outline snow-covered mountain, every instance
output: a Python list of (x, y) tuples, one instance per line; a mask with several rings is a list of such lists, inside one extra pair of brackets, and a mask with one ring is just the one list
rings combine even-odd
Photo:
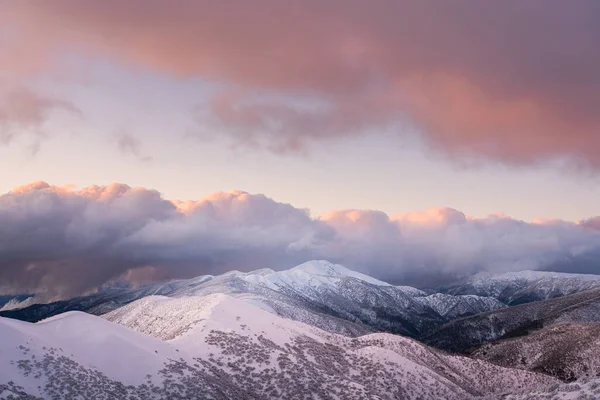
[(448, 399), (495, 398), (508, 393), (519, 394), (534, 390), (546, 391), (558, 383), (554, 378), (521, 370), (503, 368), (483, 361), (440, 353), (410, 339), (387, 334), (375, 334), (353, 339), (329, 333), (302, 323), (279, 317), (247, 301), (222, 294), (176, 298), (157, 296), (146, 297), (105, 315), (108, 320), (78, 312), (67, 313), (36, 324), (0, 318), (0, 354), (0, 398), (38, 399), (67, 398), (90, 399), (306, 399)]
[(25, 302), (33, 296), (27, 295), (0, 295), (0, 310), (7, 310), (12, 309), (16, 307), (21, 307), (29, 303)]
[(257, 302), (278, 315), (312, 324), (328, 331), (353, 336), (364, 334), (373, 331), (383, 331), (418, 337), (452, 319), (496, 309), (503, 305), (494, 299), (475, 296), (430, 295), (418, 289), (406, 286), (394, 286), (371, 277), (325, 261), (311, 261), (288, 270), (276, 272), (267, 268), (247, 273), (233, 271), (217, 276), (208, 275), (186, 280), (182, 280), (135, 289), (110, 288), (93, 295), (50, 304), (30, 306), (24, 309), (2, 312), (0, 315), (34, 321), (63, 312), (74, 310), (100, 315), (136, 300), (151, 295), (162, 295), (172, 297), (196, 296), (218, 293), (225, 293), (233, 296), (252, 297)]
[(505, 304), (492, 297), (485, 297), (473, 295), (451, 295), (439, 293), (435, 293), (427, 296), (416, 297), (415, 300), (422, 304), (427, 306), (434, 310), (440, 315), (449, 319), (454, 319), (470, 315), (478, 314), (482, 312), (495, 310), (507, 307)]
[(288, 270), (276, 272), (269, 269), (258, 270), (247, 274), (240, 274), (244, 280), (255, 283), (260, 283), (270, 288), (275, 289), (287, 286), (296, 287), (301, 290), (307, 287), (318, 287), (322, 285), (334, 285), (344, 278), (353, 278), (371, 284), (378, 286), (391, 286), (390, 284), (376, 279), (364, 274), (350, 270), (340, 265), (331, 263), (326, 261), (312, 261), (297, 266)]
[[(600, 397), (597, 324), (565, 324), (570, 321), (600, 321), (600, 288), (560, 298), (507, 308), (496, 299), (467, 295), (429, 294), (414, 288), (394, 286), (328, 262), (315, 261), (284, 271), (260, 270), (248, 273), (234, 271), (220, 276), (206, 276), (104, 295), (104, 301), (90, 302), (98, 309), (113, 309), (100, 317), (80, 312), (66, 312), (34, 324), (0, 317), (0, 400), (15, 399), (206, 399), (475, 399), (579, 399)], [(428, 321), (444, 321), (482, 309), (494, 310), (448, 323), (427, 339), (434, 345), (456, 343), (458, 350), (533, 328), (548, 327), (525, 337), (493, 343), (474, 352), (472, 358), (436, 350), (407, 337), (372, 331), (381, 327), (419, 330)], [(574, 384), (562, 383), (555, 377), (580, 379)]]
[(600, 275), (582, 274), (575, 274), (541, 271), (520, 271), (500, 274), (482, 273), (477, 274), (464, 283), (444, 288), (440, 288), (439, 291), (455, 295), (467, 295), (472, 294), (487, 297), (493, 297), (508, 305), (514, 305), (560, 297), (595, 288), (600, 288)]

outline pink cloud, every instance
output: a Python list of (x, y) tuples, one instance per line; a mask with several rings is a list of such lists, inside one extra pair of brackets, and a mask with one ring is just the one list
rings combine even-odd
[(24, 1), (12, 3), (0, 21), (8, 32), (11, 70), (35, 71), (53, 66), (64, 51), (111, 58), (134, 67), (150, 68), (179, 77), (199, 76), (232, 85), (246, 93), (266, 92), (325, 100), (331, 106), (321, 113), (303, 112), (280, 103), (239, 105), (234, 99), (214, 102), (212, 111), (220, 121), (233, 127), (232, 136), (241, 143), (264, 146), (276, 151), (297, 151), (322, 138), (339, 138), (399, 120), (409, 121), (422, 130), (428, 144), (458, 158), (467, 155), (524, 164), (565, 156), (578, 164), (600, 167), (600, 118), (596, 110), (600, 107), (600, 52), (597, 45), (600, 34), (600, 13), (595, 1), (564, 2), (557, 0), (486, 2), (459, 0), (441, 3), (437, 1), (409, 1), (309, 0), (298, 3), (264, 0), (249, 3), (241, 0), (156, 2), (138, 1), (81, 2), (76, 0)]
[(4, 94), (0, 92), (0, 142), (8, 142), (12, 140), (15, 135), (20, 134), (24, 131), (32, 131), (37, 134), (40, 134), (40, 130), (50, 113), (61, 110), (77, 116), (82, 116), (81, 112), (76, 106), (69, 102), (51, 97), (43, 96), (23, 87), (19, 87)]
[(425, 210), (394, 216), (393, 220), (398, 221), (400, 224), (409, 225), (442, 227), (450, 225), (466, 223), (467, 218), (463, 213), (453, 209), (445, 207), (436, 207)]

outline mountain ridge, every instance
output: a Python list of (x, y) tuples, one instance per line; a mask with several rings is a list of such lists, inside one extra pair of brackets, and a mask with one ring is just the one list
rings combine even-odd
[(470, 294), (494, 297), (505, 304), (510, 305), (515, 305), (561, 297), (582, 291), (600, 287), (600, 275), (564, 273), (560, 272), (524, 270), (526, 271), (509, 272), (497, 274), (482, 272), (476, 274), (464, 282), (439, 288), (440, 292), (456, 295), (463, 295)]
[[(530, 372), (500, 367), (483, 361), (445, 354), (410, 339), (381, 333), (353, 339), (323, 331), (313, 326), (280, 317), (242, 299), (223, 294), (174, 298), (153, 296), (140, 299), (102, 318), (78, 312), (67, 313), (35, 324), (0, 318), (0, 330), (2, 334), (0, 366), (0, 396), (15, 394), (24, 399), (80, 397), (86, 399), (109, 400), (125, 398), (134, 400), (183, 399), (303, 399), (308, 396), (325, 399), (380, 399), (423, 398), (457, 400), (500, 398), (507, 394), (519, 395), (532, 390), (546, 391), (558, 382), (553, 378)], [(136, 328), (141, 330), (149, 328), (151, 332), (135, 332)]]
[(429, 335), (423, 338), (424, 342), (434, 347), (456, 352), (463, 352), (472, 347), (488, 342), (510, 337), (525, 335), (542, 328), (568, 322), (600, 322), (600, 288), (571, 294), (567, 296), (504, 308), (454, 320), (442, 325)]
[[(138, 299), (151, 295), (161, 295), (173, 297), (204, 295), (215, 293), (225, 293), (237, 296), (253, 296), (278, 314), (289, 318), (317, 322), (323, 327), (330, 325), (332, 331), (353, 336), (372, 331), (385, 331), (417, 337), (450, 319), (501, 307), (494, 299), (481, 299), (471, 296), (454, 296), (450, 308), (425, 292), (412, 287), (392, 285), (369, 276), (323, 260), (315, 260), (281, 272), (265, 269), (248, 272), (231, 271), (217, 276), (207, 275), (185, 280), (180, 280), (134, 289), (111, 289), (83, 298), (78, 298), (52, 304), (31, 306), (25, 309), (0, 312), (0, 316), (4, 316), (36, 321), (61, 312), (76, 310), (101, 315)], [(347, 321), (331, 325), (328, 320), (332, 317)]]

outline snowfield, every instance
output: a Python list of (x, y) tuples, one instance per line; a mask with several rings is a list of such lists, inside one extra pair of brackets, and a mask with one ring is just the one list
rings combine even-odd
[[(78, 386), (86, 389), (80, 392), (91, 397), (118, 383), (122, 385), (139, 385), (145, 382), (147, 373), (156, 376), (167, 358), (176, 358), (177, 352), (170, 344), (133, 331), (123, 326), (106, 321), (98, 317), (79, 312), (70, 312), (36, 324), (1, 318), (0, 323), (0, 384), (11, 386), (21, 386), (27, 394), (35, 397), (52, 398), (60, 393), (64, 397), (69, 390), (79, 391)], [(0, 395), (7, 399), (11, 390), (4, 388)], [(57, 389), (62, 386), (65, 390)]]

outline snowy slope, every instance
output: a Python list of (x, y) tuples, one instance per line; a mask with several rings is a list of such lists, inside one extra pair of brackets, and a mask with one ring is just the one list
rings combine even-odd
[(493, 297), (485, 297), (473, 295), (451, 295), (439, 293), (429, 295), (416, 298), (416, 301), (431, 308), (440, 315), (449, 319), (453, 319), (499, 309), (507, 307), (506, 305)]
[[(522, 370), (505, 368), (482, 361), (436, 351), (408, 338), (380, 333), (351, 338), (327, 332), (310, 325), (277, 316), (250, 298), (238, 298), (223, 294), (174, 298), (155, 296), (146, 297), (106, 314), (105, 319), (77, 312), (68, 313), (34, 324), (0, 318), (0, 399), (8, 399), (10, 393), (21, 399), (45, 398), (112, 399), (306, 399), (473, 399), (528, 398), (525, 393), (536, 392), (546, 395), (556, 388), (567, 389), (554, 378)], [(582, 383), (591, 394), (594, 383)]]
[(354, 278), (373, 285), (382, 286), (392, 286), (389, 284), (358, 272), (352, 271), (342, 266), (325, 261), (310, 261), (285, 271), (273, 272), (260, 274), (252, 273), (245, 275), (242, 279), (255, 284), (260, 283), (272, 289), (278, 289), (282, 287), (289, 286), (299, 288), (319, 287), (323, 285), (335, 286), (342, 278)]
[(338, 393), (338, 398), (392, 398), (467, 399), (505, 391), (511, 387), (513, 391), (528, 390), (538, 387), (546, 388), (557, 382), (549, 377), (510, 370), (464, 357), (447, 355), (428, 348), (411, 339), (387, 334), (372, 334), (353, 339), (323, 331), (312, 326), (276, 316), (250, 302), (224, 295), (179, 298), (147, 297), (108, 314), (105, 318), (169, 342), (183, 351), (222, 365), (222, 372), (234, 375), (236, 380), (248, 388), (257, 384), (244, 376), (244, 371), (251, 371), (256, 380), (268, 382), (280, 375), (290, 376), (291, 389), (282, 382), (271, 383), (280, 398), (294, 398), (294, 393), (301, 393), (307, 388), (301, 385), (294, 387), (294, 382), (313, 381), (313, 394)]
[[(79, 387), (82, 393), (88, 393), (90, 397), (98, 391), (114, 387), (116, 382), (126, 385), (139, 385), (145, 382), (147, 374), (157, 375), (167, 358), (177, 358), (177, 351), (169, 344), (91, 315), (78, 312), (71, 312), (55, 317), (50, 320), (34, 324), (4, 318), (0, 318), (0, 336), (2, 340), (0, 346), (0, 384), (7, 384), (11, 382), (21, 387), (30, 395), (49, 398), (54, 394), (62, 394), (62, 399), (66, 392), (58, 388), (64, 384), (65, 389)], [(76, 372), (77, 382), (68, 383)]]
[(471, 355), (479, 359), (485, 360), (499, 365), (546, 373), (568, 381), (591, 376), (600, 376), (600, 323), (566, 323), (544, 328), (526, 336), (508, 339), (486, 344), (475, 350)]
[[(498, 308), (500, 305), (493, 299), (461, 297), (454, 299), (450, 296), (445, 296), (452, 302), (446, 309), (438, 302), (433, 302), (434, 298), (423, 300), (428, 294), (418, 289), (404, 286), (394, 286), (365, 275), (326, 261), (311, 261), (288, 270), (275, 272), (270, 270), (264, 270), (246, 273), (234, 272), (215, 277), (201, 285), (183, 287), (171, 293), (169, 297), (197, 296), (218, 293), (225, 293), (235, 296), (247, 296), (251, 294), (268, 309), (278, 315), (315, 325), (328, 331), (353, 336), (366, 333), (370, 330), (383, 331), (418, 337), (452, 318), (469, 315)], [(335, 324), (330, 324), (332, 316), (338, 319)], [(341, 320), (349, 321), (342, 324)]]
[(504, 397), (503, 400), (595, 400), (600, 399), (600, 378), (596, 377), (589, 378), (584, 378), (577, 382), (556, 384), (548, 391), (534, 391), (523, 394), (511, 394)]
[[(600, 317), (600, 289), (577, 293), (557, 299), (507, 308), (495, 298), (472, 295), (432, 294), (412, 288), (394, 286), (325, 261), (312, 261), (286, 271), (259, 270), (248, 273), (234, 271), (218, 276), (206, 276), (136, 289), (112, 289), (87, 298), (62, 303), (53, 312), (72, 307), (109, 311), (101, 318), (79, 312), (67, 312), (35, 324), (0, 318), (0, 400), (45, 398), (112, 399), (304, 399), (310, 393), (313, 399), (445, 399), (498, 398), (531, 399), (530, 392), (541, 398), (594, 398), (600, 383), (585, 373), (597, 370), (596, 342), (588, 325), (567, 331), (543, 330), (535, 338), (495, 343), (487, 354), (477, 353), (478, 360), (442, 352), (405, 337), (372, 332), (382, 330), (418, 336), (453, 318), (489, 310), (484, 313), (450, 322), (427, 339), (438, 347), (463, 350), (471, 346), (528, 329), (579, 321), (598, 321)], [(552, 377), (531, 372), (540, 371), (564, 378), (562, 374), (540, 368), (552, 362), (565, 374), (581, 379), (579, 387), (562, 384)], [(516, 282), (527, 282), (528, 287), (549, 288), (548, 279), (559, 279), (554, 275), (520, 274)], [(581, 282), (594, 282), (593, 278), (568, 277), (571, 289), (584, 287)], [(491, 293), (506, 293), (506, 289), (480, 284)]]
[(50, 303), (38, 304), (31, 304), (36, 298), (29, 298), (17, 303), (12, 302), (9, 308), (0, 310), (0, 316), (18, 319), (31, 322), (35, 322), (59, 314), (70, 311), (84, 311), (96, 315), (105, 313), (143, 297), (153, 295), (168, 295), (179, 289), (201, 285), (213, 278), (210, 274), (186, 280), (177, 280), (163, 283), (148, 285), (136, 288), (120, 287), (109, 287), (101, 289), (98, 293)]

